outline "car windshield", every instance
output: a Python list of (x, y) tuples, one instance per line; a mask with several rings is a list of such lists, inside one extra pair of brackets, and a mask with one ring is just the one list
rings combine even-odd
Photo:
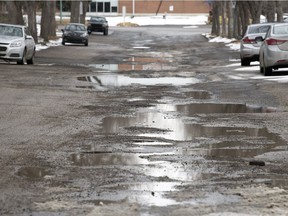
[(279, 26), (274, 26), (273, 33), (274, 34), (283, 35), (284, 34), (288, 34), (288, 25), (283, 25)]
[(261, 33), (265, 33), (269, 30), (270, 26), (268, 25), (264, 25), (266, 26), (250, 26), (249, 31), (248, 29), (248, 34), (254, 34)]
[(70, 31), (85, 31), (85, 29), (86, 31), (85, 26), (81, 25), (69, 25), (65, 27), (65, 30)]
[(105, 19), (102, 17), (91, 17), (90, 21), (99, 22), (105, 22)]
[(23, 32), (21, 27), (12, 26), (0, 25), (0, 35), (5, 36), (23, 37)]

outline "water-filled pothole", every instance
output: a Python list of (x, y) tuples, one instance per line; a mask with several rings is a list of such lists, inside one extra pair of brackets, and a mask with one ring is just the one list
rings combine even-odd
[(49, 172), (47, 171), (42, 167), (22, 167), (15, 173), (18, 175), (22, 177), (25, 177), (29, 179), (36, 179), (34, 180), (42, 178), (47, 175), (49, 175)]
[(100, 74), (102, 75), (94, 76), (88, 76), (80, 77), (76, 78), (80, 81), (83, 81), (88, 82), (94, 86), (103, 86), (118, 87), (122, 86), (139, 85), (153, 85), (151, 86), (158, 85), (170, 85), (179, 86), (184, 85), (195, 84), (200, 82), (200, 80), (196, 78), (169, 77), (149, 78), (138, 78), (117, 74)]

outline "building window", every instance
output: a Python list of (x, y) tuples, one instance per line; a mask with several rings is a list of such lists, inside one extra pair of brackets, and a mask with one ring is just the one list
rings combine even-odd
[(96, 12), (96, 2), (91, 2), (90, 7), (90, 11), (92, 12)]
[(110, 12), (110, 2), (105, 2), (105, 12)]
[(113, 13), (114, 11), (114, 13), (117, 12), (117, 7), (116, 6), (112, 6), (111, 8)]
[(96, 12), (103, 12), (104, 10), (103, 6), (103, 2), (97, 2), (97, 7), (98, 11)]

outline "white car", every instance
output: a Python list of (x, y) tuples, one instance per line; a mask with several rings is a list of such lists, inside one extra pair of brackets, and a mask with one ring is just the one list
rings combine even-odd
[(242, 66), (249, 66), (251, 61), (259, 61), (259, 51), (261, 44), (260, 40), (259, 42), (255, 41), (255, 37), (260, 36), (265, 37), (266, 34), (272, 24), (273, 23), (262, 23), (258, 24), (252, 24), (248, 26), (246, 32), (241, 41), (240, 48), (241, 67)]
[(261, 36), (256, 38), (257, 41), (263, 41), (262, 45), (261, 45), (259, 54), (260, 68), (260, 72), (265, 74), (263, 75), (268, 76), (272, 75), (273, 69), (286, 68), (288, 68), (288, 23), (278, 23), (273, 25), (272, 25), (270, 29), (267, 33), (265, 37), (261, 37)]
[(0, 23), (0, 59), (2, 59), (9, 62), (14, 61), (18, 63), (16, 64), (33, 64), (35, 52), (35, 42), (32, 36), (30, 35), (26, 26), (17, 25), (5, 24)]

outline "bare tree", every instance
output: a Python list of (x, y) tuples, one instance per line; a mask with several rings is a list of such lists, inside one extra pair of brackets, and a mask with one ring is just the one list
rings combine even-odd
[(31, 0), (29, 1), (23, 2), (23, 4), (28, 16), (28, 28), (31, 33), (33, 38), (34, 38), (35, 42), (38, 43), (37, 29), (36, 16), (37, 2), (35, 0)]
[(71, 9), (70, 22), (75, 23), (79, 23), (80, 21), (80, 1), (78, 0), (76, 1), (72, 1), (71, 4)]
[(11, 15), (12, 16), (8, 16), (8, 23), (15, 24), (24, 25), (23, 15), (22, 10), (22, 1), (6, 1), (6, 7), (9, 15), (10, 13)]
[(44, 40), (45, 42), (49, 41), (50, 36), (51, 37), (55, 37), (56, 35), (56, 22), (55, 17), (56, 3), (54, 0), (52, 1), (46, 1), (42, 2), (42, 7), (41, 26), (41, 31), (40, 35)]

